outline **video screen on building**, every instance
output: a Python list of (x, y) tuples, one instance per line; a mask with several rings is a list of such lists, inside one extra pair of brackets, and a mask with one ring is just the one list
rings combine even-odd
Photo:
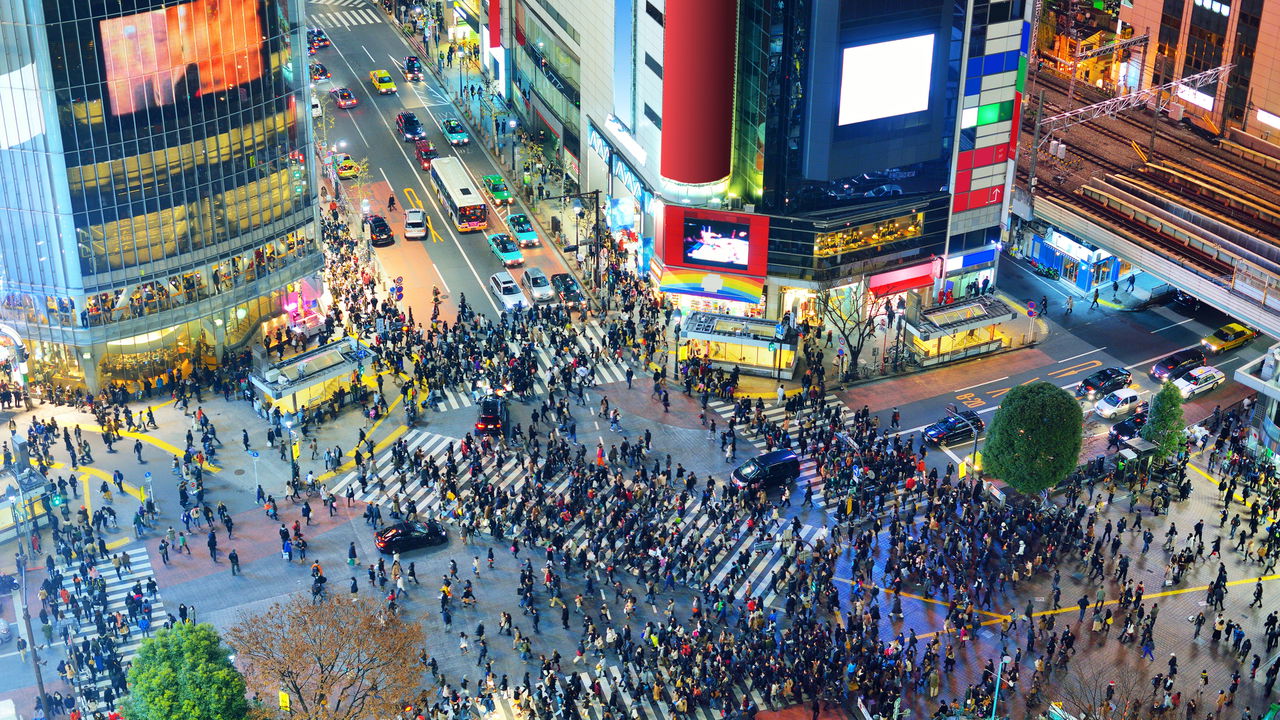
[(686, 263), (744, 271), (749, 267), (750, 228), (748, 224), (716, 220), (698, 219), (686, 216), (683, 225), (683, 260)]
[(264, 67), (261, 46), (264, 34), (256, 0), (197, 0), (148, 12), (103, 20), (100, 25), (111, 114), (121, 115), (172, 104), (177, 100), (216, 93), (261, 77)]
[(928, 110), (935, 35), (930, 34), (845, 48), (842, 53), (837, 122), (841, 126)]

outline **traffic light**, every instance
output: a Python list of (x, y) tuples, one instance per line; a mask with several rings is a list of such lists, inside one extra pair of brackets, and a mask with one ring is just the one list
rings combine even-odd
[(295, 166), (292, 171), (293, 182), (296, 194), (302, 194), (305, 190), (305, 183), (303, 177), (303, 168), (300, 166)]
[(60, 507), (64, 504), (65, 500), (64, 495), (60, 492), (54, 492), (51, 497), (51, 505), (54, 507)]

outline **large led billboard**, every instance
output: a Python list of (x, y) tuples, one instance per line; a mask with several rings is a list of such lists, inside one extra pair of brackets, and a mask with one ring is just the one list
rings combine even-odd
[(768, 248), (768, 216), (707, 210), (665, 205), (660, 245), (663, 249), (662, 260), (666, 266), (718, 271), (763, 277), (766, 272)]
[(261, 47), (264, 34), (258, 14), (258, 0), (196, 0), (152, 11), (102, 20), (100, 26), (110, 107), (113, 115), (122, 115), (171, 104), (178, 100), (216, 93), (260, 77), (264, 69)]
[(842, 55), (837, 124), (841, 126), (928, 110), (933, 60), (934, 34), (929, 34), (845, 48)]

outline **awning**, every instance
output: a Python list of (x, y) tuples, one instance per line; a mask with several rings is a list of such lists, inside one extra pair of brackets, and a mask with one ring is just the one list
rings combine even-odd
[(661, 291), (750, 304), (759, 304), (763, 295), (764, 279), (731, 274), (672, 267), (663, 267), (655, 260), (651, 266), (651, 274), (657, 281)]
[(869, 290), (878, 297), (918, 288), (930, 286), (934, 282), (933, 263), (929, 262), (872, 276), (869, 281)]

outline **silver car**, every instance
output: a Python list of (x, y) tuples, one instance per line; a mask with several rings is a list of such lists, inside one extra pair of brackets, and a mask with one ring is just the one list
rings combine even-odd
[(512, 310), (523, 307), (527, 307), (529, 303), (526, 297), (509, 272), (502, 271), (492, 275), (489, 279), (489, 289), (491, 293), (499, 302), (503, 310)]
[(539, 267), (528, 267), (520, 280), (523, 287), (535, 303), (553, 301), (556, 297), (556, 293), (545, 273)]

